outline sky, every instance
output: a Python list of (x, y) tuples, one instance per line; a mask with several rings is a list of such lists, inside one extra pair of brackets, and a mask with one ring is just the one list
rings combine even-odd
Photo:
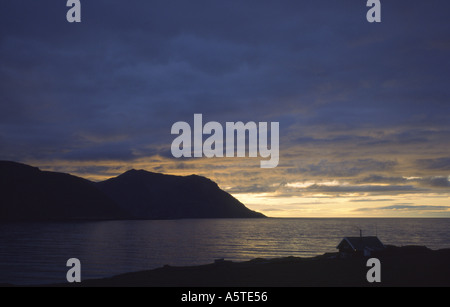
[[(81, 1), (81, 23), (68, 23), (66, 1), (48, 0), (3, 0), (0, 4), (0, 159), (27, 163), (45, 170), (65, 172), (96, 181), (116, 176), (132, 168), (177, 175), (199, 174), (211, 179), (250, 208), (273, 217), (450, 217), (450, 41), (449, 2), (440, 0), (418, 1), (381, 1), (381, 23), (368, 23), (366, 1), (344, 0), (301, 1), (297, 0), (249, 0)], [(260, 168), (261, 158), (174, 158), (170, 149), (175, 136), (170, 133), (174, 122), (183, 121), (192, 124), (196, 113), (202, 114), (204, 122), (279, 122), (279, 164), (275, 169)]]

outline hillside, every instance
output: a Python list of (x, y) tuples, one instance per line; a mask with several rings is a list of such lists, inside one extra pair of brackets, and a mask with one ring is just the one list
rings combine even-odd
[(216, 183), (204, 177), (195, 175), (187, 176), (175, 176), (149, 172), (142, 170), (131, 170), (119, 176), (97, 184), (100, 190), (116, 201), (121, 207), (129, 212), (134, 218), (151, 219), (207, 218), (245, 218), (264, 217), (261, 213), (253, 212), (228, 193), (220, 189)]
[(92, 220), (115, 219), (127, 217), (127, 213), (118, 207), (116, 203), (96, 188), (92, 182), (78, 177), (63, 173), (42, 171), (37, 168), (18, 163), (6, 161), (0, 161), (0, 221), (32, 221), (55, 220)]

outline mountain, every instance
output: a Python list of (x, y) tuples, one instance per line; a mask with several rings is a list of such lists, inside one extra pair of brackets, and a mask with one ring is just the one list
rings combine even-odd
[(219, 188), (216, 183), (204, 177), (193, 175), (184, 177), (154, 173), (141, 170), (131, 170), (119, 176), (99, 183), (95, 183), (85, 179), (64, 173), (42, 171), (37, 168), (23, 164), (7, 161), (0, 161), (0, 221), (35, 221), (106, 220), (135, 219), (170, 219), (193, 218), (242, 218), (265, 217), (260, 213), (255, 212), (249, 209), (229, 194)]
[(37, 168), (18, 163), (6, 161), (0, 161), (0, 221), (32, 221), (55, 220), (99, 220), (123, 218), (128, 214), (101, 191), (90, 181), (64, 173), (42, 171)]
[(106, 180), (97, 184), (98, 188), (118, 203), (124, 209), (131, 213), (134, 218), (151, 219), (207, 218), (255, 218), (264, 217), (264, 215), (246, 208), (242, 203), (226, 192), (220, 189), (216, 183), (207, 178), (195, 175), (187, 176), (181, 176), (167, 175), (139, 170), (130, 170), (117, 177)]

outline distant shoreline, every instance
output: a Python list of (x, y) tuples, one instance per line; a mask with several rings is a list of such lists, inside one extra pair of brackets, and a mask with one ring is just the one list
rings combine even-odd
[(86, 280), (77, 284), (60, 284), (32, 286), (33, 287), (196, 287), (355, 287), (376, 286), (399, 287), (450, 287), (450, 266), (448, 262), (450, 258), (450, 249), (431, 250), (423, 246), (408, 246), (400, 247), (390, 246), (377, 257), (381, 261), (382, 283), (370, 284), (366, 279), (367, 268), (366, 264), (367, 258), (359, 257), (340, 259), (338, 253), (327, 253), (323, 255), (310, 258), (289, 257), (270, 259), (259, 258), (243, 262), (233, 262), (220, 259), (214, 263), (202, 265), (181, 267), (168, 265), (156, 269), (122, 274), (107, 278)]
[(157, 219), (137, 218), (109, 219), (59, 219), (37, 220), (0, 220), (0, 224), (27, 223), (72, 223), (99, 222), (124, 221), (172, 221), (195, 220), (221, 220), (225, 219), (238, 220), (242, 219), (255, 220), (262, 219), (260, 220), (271, 219), (284, 219), (286, 220), (291, 219), (306, 220), (311, 219), (309, 220), (317, 219), (315, 220), (324, 219), (349, 219), (347, 220), (356, 219), (406, 219), (411, 220), (434, 219), (438, 219), (445, 220), (450, 219), (450, 217), (277, 217), (265, 216), (263, 217), (211, 217), (189, 218), (161, 218)]

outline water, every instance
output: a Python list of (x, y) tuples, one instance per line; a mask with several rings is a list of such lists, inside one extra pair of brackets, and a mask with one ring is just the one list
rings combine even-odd
[(401, 245), (425, 245), (431, 249), (450, 248), (450, 219), (205, 219), (203, 220), (136, 221), (119, 221), (72, 223), (22, 223), (0, 224), (0, 283), (31, 284), (64, 283), (67, 270), (66, 261), (70, 258), (79, 258), (82, 266), (82, 279), (106, 277), (124, 273), (156, 268), (168, 264), (173, 266), (204, 264), (210, 263), (219, 258), (236, 261), (244, 261), (259, 257), (270, 258), (289, 256), (308, 257), (336, 251), (336, 246), (344, 236), (359, 236), (359, 229), (363, 229), (363, 235), (377, 235), (384, 244)]

